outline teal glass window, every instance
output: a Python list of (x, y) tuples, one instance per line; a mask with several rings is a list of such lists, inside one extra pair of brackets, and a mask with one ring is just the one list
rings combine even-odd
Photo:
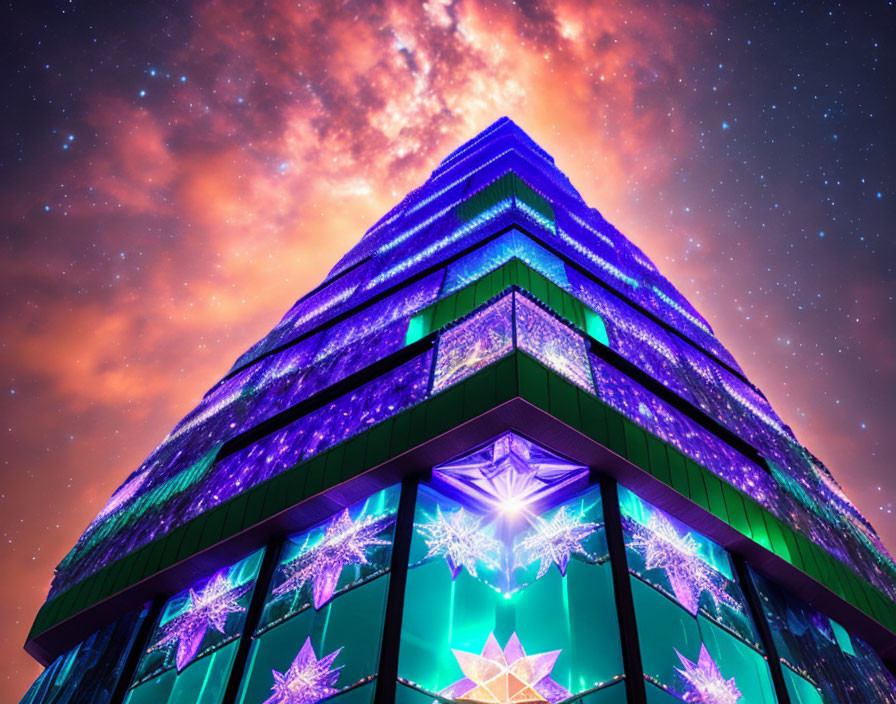
[(142, 655), (130, 690), (125, 700), (126, 704), (218, 704), (224, 693), (245, 621), (264, 551), (258, 550), (236, 563), (217, 572), (170, 598), (164, 606), (147, 648)]
[(342, 704), (358, 704), (371, 701), (378, 667), (396, 514), (401, 486), (395, 485), (341, 511), (319, 525), (288, 537), (275, 570), (260, 621), (253, 636), (239, 697), (238, 704), (310, 704), (331, 697)]
[(716, 702), (720, 704), (772, 704), (776, 701), (768, 665), (728, 555), (722, 548), (627, 490), (619, 486), (619, 500), (643, 666), (651, 704), (679, 700)]
[(73, 702), (85, 701), (84, 696), (89, 696), (91, 704), (106, 704), (110, 702), (125, 662), (134, 644), (134, 640), (148, 612), (148, 606), (141, 610), (128, 613), (95, 633), (66, 653), (60, 656), (43, 671), (26, 693), (20, 704), (69, 704)]
[(577, 698), (600, 704), (624, 700), (623, 669), (612, 579), (604, 531), (601, 498), (597, 486), (575, 494), (587, 480), (587, 470), (509, 432), (484, 448), (433, 470), (433, 482), (418, 489), (400, 640), (398, 701), (408, 702), (440, 699), (471, 701), (562, 701)]
[(785, 682), (793, 704), (858, 704), (863, 703), (896, 704), (896, 680), (871, 647), (844, 627), (751, 570), (751, 574), (770, 625), (777, 653), (781, 660)]

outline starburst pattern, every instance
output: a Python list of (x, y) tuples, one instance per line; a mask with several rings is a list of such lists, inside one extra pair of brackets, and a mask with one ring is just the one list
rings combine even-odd
[(433, 483), (448, 485), (452, 491), (459, 492), (484, 505), (488, 510), (512, 507), (517, 510), (526, 510), (586, 479), (589, 471), (587, 467), (574, 463), (512, 432), (506, 432), (479, 450), (440, 465), (433, 470)]
[(272, 669), (274, 683), (271, 688), (272, 694), (263, 704), (314, 704), (338, 691), (335, 687), (342, 665), (332, 669), (333, 662), (343, 648), (341, 648), (318, 660), (309, 637), (305, 642), (288, 670), (282, 674)]
[(436, 506), (436, 517), (415, 527), (423, 535), (428, 551), (424, 559), (440, 555), (444, 556), (454, 580), (464, 567), (473, 577), (477, 577), (477, 563), (480, 562), (493, 569), (499, 568), (494, 554), (501, 549), (500, 543), (488, 536), (482, 531), (481, 520), (469, 514), (462, 508), (447, 515), (443, 514), (440, 506)]
[(696, 704), (737, 704), (743, 695), (738, 688), (734, 678), (724, 679), (717, 665), (702, 643), (697, 663), (692, 662), (675, 650), (684, 668), (675, 668), (689, 685), (689, 691), (683, 694), (684, 700)]
[(544, 702), (557, 702), (570, 696), (570, 692), (549, 677), (561, 651), (557, 650), (530, 656), (526, 654), (517, 636), (514, 632), (502, 651), (494, 635), (490, 634), (481, 654), (452, 650), (465, 677), (441, 692), (441, 696), (461, 701), (488, 704), (534, 704)]
[(271, 592), (278, 596), (299, 590), (307, 581), (312, 583), (314, 609), (319, 609), (331, 599), (343, 569), (348, 565), (369, 565), (367, 554), (368, 548), (389, 545), (391, 541), (377, 537), (393, 520), (392, 516), (376, 516), (352, 521), (348, 508), (329, 523), (320, 542), (308, 550), (302, 552), (285, 566), (287, 578)]
[(721, 576), (698, 554), (698, 545), (690, 533), (679, 534), (675, 527), (659, 512), (654, 512), (646, 526), (640, 527), (630, 545), (643, 555), (646, 569), (664, 569), (677, 601), (694, 616), (698, 613), (701, 593), (709, 593), (717, 609), (722, 602), (734, 609), (739, 609), (738, 603), (725, 591)]
[(582, 517), (568, 514), (565, 506), (558, 509), (549, 521), (537, 516), (533, 532), (522, 540), (515, 550), (520, 564), (525, 566), (540, 558), (539, 568), (536, 579), (540, 578), (546, 574), (552, 564), (556, 564), (561, 574), (565, 576), (567, 565), (572, 554), (589, 556), (582, 543), (584, 539), (595, 532), (599, 527), (599, 523), (582, 521)]
[(201, 591), (189, 590), (189, 604), (186, 610), (174, 618), (164, 626), (163, 635), (149, 650), (158, 650), (170, 647), (177, 642), (175, 661), (178, 672), (182, 671), (194, 658), (207, 631), (213, 629), (224, 635), (227, 619), (231, 614), (245, 612), (246, 608), (238, 602), (250, 589), (251, 585), (234, 586), (223, 571), (215, 574)]

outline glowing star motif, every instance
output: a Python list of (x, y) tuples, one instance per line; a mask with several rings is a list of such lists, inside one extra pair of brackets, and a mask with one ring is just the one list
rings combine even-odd
[(561, 574), (565, 576), (567, 565), (572, 554), (588, 555), (581, 542), (598, 529), (599, 524), (592, 522), (581, 522), (578, 517), (567, 515), (565, 506), (560, 508), (549, 521), (537, 516), (534, 532), (522, 540), (517, 549), (521, 557), (521, 564), (527, 565), (540, 558), (540, 564), (536, 579), (539, 579), (546, 574), (552, 564), (556, 564)]
[(527, 656), (516, 634), (513, 633), (502, 651), (494, 635), (490, 634), (481, 655), (455, 650), (453, 652), (464, 675), (462, 679), (442, 691), (440, 695), (458, 701), (492, 704), (535, 704), (545, 702), (557, 702), (571, 696), (570, 692), (553, 680), (550, 675), (561, 650)]
[(695, 704), (736, 704), (743, 696), (736, 684), (734, 678), (725, 679), (704, 645), (702, 643), (697, 664), (691, 661), (675, 651), (685, 669), (676, 669), (688, 683), (691, 690), (684, 694), (684, 701), (691, 702)]
[(272, 670), (274, 682), (271, 688), (273, 694), (262, 704), (313, 704), (338, 692), (334, 686), (338, 678), (342, 666), (331, 669), (332, 664), (343, 648), (341, 648), (318, 660), (311, 644), (309, 637), (306, 641), (286, 672), (282, 673)]
[(700, 596), (704, 592), (709, 593), (716, 607), (723, 602), (734, 609), (739, 609), (737, 602), (724, 590), (715, 572), (698, 554), (698, 545), (689, 532), (681, 536), (672, 524), (658, 512), (652, 515), (647, 526), (640, 530), (632, 542), (632, 546), (642, 554), (645, 560), (646, 569), (664, 569), (676, 598), (683, 607), (693, 615), (698, 613)]
[(433, 483), (445, 485), (481, 503), (488, 509), (516, 512), (529, 509), (533, 505), (562, 490), (586, 479), (589, 471), (587, 467), (572, 463), (548, 450), (511, 432), (507, 432), (479, 450), (436, 467), (433, 471)]
[(286, 565), (287, 579), (271, 592), (276, 596), (299, 590), (308, 581), (312, 582), (314, 609), (319, 609), (331, 599), (343, 569), (349, 565), (369, 564), (366, 553), (369, 547), (390, 545), (390, 541), (375, 537), (393, 521), (392, 517), (371, 517), (353, 522), (347, 508), (327, 526), (324, 536), (319, 543), (301, 554)]
[(454, 580), (464, 567), (473, 577), (478, 577), (476, 567), (478, 561), (495, 570), (498, 565), (491, 555), (502, 547), (500, 543), (484, 534), (481, 528), (481, 519), (470, 516), (461, 508), (445, 517), (438, 505), (436, 517), (427, 523), (416, 525), (417, 530), (423, 534), (428, 551), (424, 559), (443, 554)]
[(240, 605), (239, 599), (249, 591), (251, 585), (234, 587), (222, 571), (213, 576), (205, 588), (200, 591), (189, 590), (189, 605), (185, 611), (174, 618), (164, 626), (164, 635), (149, 650), (157, 650), (168, 647), (176, 641), (177, 647), (175, 662), (178, 673), (182, 671), (194, 658), (207, 631), (212, 628), (223, 634), (229, 614), (245, 612), (246, 608)]

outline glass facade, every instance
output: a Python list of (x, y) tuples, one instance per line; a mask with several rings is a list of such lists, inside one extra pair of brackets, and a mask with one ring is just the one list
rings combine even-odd
[(257, 551), (232, 565), (217, 571), (167, 600), (137, 667), (133, 682), (125, 700), (129, 704), (183, 704), (190, 702), (213, 704), (221, 702), (241, 635), (264, 551)]
[[(618, 512), (606, 512), (598, 480), (591, 470), (513, 432), (507, 432), (432, 469), (427, 481), (403, 488), (416, 494), (414, 503), (399, 515), (401, 484), (375, 492), (309, 528), (284, 537), (269, 559), (273, 564), (263, 583), (256, 583), (266, 550), (260, 550), (202, 579), (166, 600), (143, 648), (123, 702), (220, 703), (229, 688), (239, 704), (314, 704), (323, 700), (357, 704), (373, 702), (383, 666), (382, 635), (391, 628), (398, 631), (396, 702), (454, 701), (492, 703), (560, 702), (629, 703), (626, 681), (635, 676), (644, 680), (648, 702), (779, 703), (756, 620), (769, 624), (788, 696), (793, 704), (851, 704), (896, 701), (896, 680), (873, 649), (838, 623), (752, 571), (750, 577), (762, 603), (760, 612), (752, 611), (728, 553), (714, 541), (619, 485)], [(110, 702), (148, 607), (111, 624), (53, 663), (30, 689), (23, 703)], [(641, 649), (638, 671), (625, 666), (616, 599), (628, 590)], [(396, 567), (407, 576), (402, 587), (392, 587), (393, 544), (402, 538), (409, 545), (407, 561)], [(607, 537), (607, 516), (616, 516), (625, 551), (612, 555)], [(401, 603), (399, 618), (385, 622), (389, 598)], [(612, 572), (616, 560), (628, 576), (623, 586)], [(91, 699), (77, 698), (88, 687)]]
[(111, 704), (127, 658), (134, 646), (134, 642), (149, 611), (148, 606), (125, 615), (91, 635), (82, 642), (50, 664), (32, 685), (22, 700), (20, 704), (77, 704), (81, 702), (95, 704)]
[[(894, 680), (879, 655), (856, 634), (757, 574), (742, 585), (743, 556), (774, 548), (756, 567), (781, 557), (793, 576), (816, 546), (830, 562), (805, 572), (842, 598), (843, 613), (890, 614), (896, 594), (896, 563), (822, 462), (805, 449), (692, 306), (636, 247), (581, 198), (547, 153), (505, 118), (447, 157), (424, 183), (374, 225), (319, 286), (298, 301), (268, 335), (251, 347), (116, 491), (58, 567), (45, 609), (60, 621), (138, 583), (135, 561), (215, 515), (227, 526), (214, 553), (232, 556), (215, 570), (167, 561), (182, 591), (155, 602), (156, 624), (142, 611), (105, 614), (75, 648), (59, 655), (26, 695), (26, 702), (261, 704), (312, 704), (329, 698), (360, 704), (391, 687), (407, 703), (436, 701), (606, 704), (631, 700), (643, 685), (647, 702), (737, 703), (893, 701)], [(515, 419), (502, 415), (500, 428), (454, 427), (435, 468), (411, 454), (375, 480), (347, 470), (349, 450), (374, 446), (382, 457), (362, 470), (375, 473), (395, 444), (384, 428), (409, 436), (418, 425), (440, 425), (416, 412), (481, 406), (488, 393), (475, 385), (510, 354), (542, 385), (524, 400), (564, 424), (564, 408), (598, 426), (607, 419), (606, 449), (628, 454), (642, 432), (648, 443), (640, 464), (626, 454), (632, 486), (657, 505), (624, 488), (602, 497), (597, 476), (610, 470), (569, 460), (582, 454), (544, 431), (546, 447), (523, 435)], [(297, 493), (294, 504), (314, 496), (313, 520), (290, 508), (289, 529), (306, 528), (268, 544), (234, 539), (263, 520), (269, 535), (292, 494), (272, 499), (263, 493), (285, 479)], [(681, 519), (697, 509), (648, 488), (657, 480), (692, 499), (704, 476), (718, 487), (699, 509), (744, 540), (695, 524), (738, 553), (737, 558)], [(664, 479), (651, 469), (657, 455), (679, 463), (679, 475)], [(312, 490), (326, 463), (327, 490)], [(230, 511), (251, 491), (252, 509)], [(148, 642), (135, 642), (143, 618)], [(124, 563), (129, 574), (108, 579)], [(732, 509), (750, 505), (749, 517)]]
[(776, 703), (769, 668), (744, 597), (735, 577), (730, 558), (722, 548), (627, 490), (619, 489), (619, 500), (645, 677), (649, 684), (686, 701), (713, 701), (722, 704), (734, 704), (741, 700), (765, 704)]
[[(339, 695), (339, 701), (370, 701), (374, 687), (368, 684), (376, 677), (389, 577), (392, 544), (400, 487), (396, 486), (378, 493), (342, 511), (315, 528), (288, 537), (284, 544), (251, 645), (246, 671), (238, 701), (242, 704), (306, 701)], [(290, 699), (290, 691), (299, 681), (308, 688), (304, 699)]]

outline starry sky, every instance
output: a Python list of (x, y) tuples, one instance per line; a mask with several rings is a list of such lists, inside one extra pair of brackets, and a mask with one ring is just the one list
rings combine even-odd
[(374, 221), (427, 176), (443, 156), (502, 115), (509, 115), (549, 151), (587, 200), (646, 252), (695, 305), (803, 442), (823, 460), (891, 547), (896, 548), (892, 459), (896, 454), (896, 244), (894, 240), (894, 62), (892, 2), (723, 3), (532, 1), (327, 2), (210, 0), (174, 3), (8, 3), (2, 7), (4, 59), (0, 145), (0, 429), (0, 566), (0, 696), (16, 702), (40, 668), (20, 649), (57, 564), (111, 493), (244, 350), (271, 328), (294, 300), (311, 288)]

